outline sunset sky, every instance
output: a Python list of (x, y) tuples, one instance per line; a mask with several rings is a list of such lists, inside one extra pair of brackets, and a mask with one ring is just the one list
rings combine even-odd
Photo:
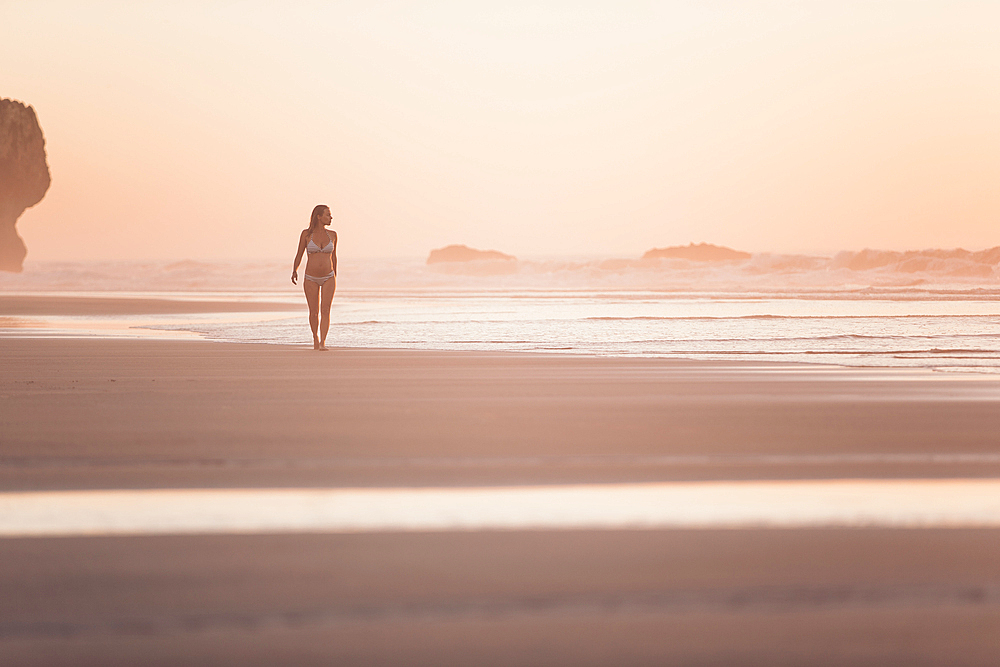
[(176, 2), (150, 3), (0, 2), (0, 95), (33, 105), (45, 134), (53, 184), (43, 202), (26, 212), (17, 225), (33, 259), (286, 258), (315, 203), (330, 203), (344, 256), (419, 256), (452, 242), (523, 256), (635, 256), (652, 247), (705, 241), (752, 251), (831, 252), (843, 249), (1000, 246), (1000, 2), (752, 2), (697, 3), (549, 2), (310, 3)]

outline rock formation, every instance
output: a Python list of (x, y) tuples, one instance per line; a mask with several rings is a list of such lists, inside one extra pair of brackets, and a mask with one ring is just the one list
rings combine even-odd
[(41, 201), (50, 184), (50, 177), (44, 147), (44, 139), (34, 111), (31, 107), (10, 99), (0, 99), (0, 270), (20, 272), (27, 249), (16, 231), (16, 223), (23, 211)]
[(683, 259), (699, 261), (718, 261), (751, 259), (751, 254), (716, 245), (704, 243), (696, 244), (691, 243), (687, 246), (678, 246), (663, 248), (654, 248), (645, 253), (642, 258), (644, 260), (662, 258)]
[(440, 249), (432, 250), (430, 253), (426, 263), (431, 264), (447, 262), (465, 262), (477, 260), (516, 260), (515, 257), (493, 250), (486, 251), (474, 249), (464, 245), (451, 245)]

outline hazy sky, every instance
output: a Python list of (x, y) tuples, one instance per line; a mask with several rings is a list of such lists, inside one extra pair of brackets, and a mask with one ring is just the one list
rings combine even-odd
[(635, 256), (652, 247), (706, 241), (753, 251), (828, 251), (859, 248), (990, 247), (1000, 242), (1000, 2), (705, 2), (701, 3), (547, 2), (312, 3), (174, 2), (59, 3), (0, 1), (0, 94), (34, 105), (45, 133), (53, 184), (43, 203), (25, 213), (18, 226), (33, 259), (289, 257), (314, 203), (330, 203), (344, 254), (359, 256), (423, 255), (453, 242), (520, 255)]

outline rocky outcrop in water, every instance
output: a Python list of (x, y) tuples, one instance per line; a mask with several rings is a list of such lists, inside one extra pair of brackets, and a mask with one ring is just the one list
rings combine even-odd
[(20, 273), (27, 250), (22, 240), (16, 232), (16, 223), (23, 211), (41, 201), (51, 183), (44, 147), (44, 139), (33, 108), (11, 99), (0, 99), (0, 270)]
[(691, 243), (687, 246), (678, 246), (663, 248), (655, 248), (648, 251), (642, 256), (644, 260), (661, 258), (682, 259), (701, 261), (717, 261), (750, 259), (752, 254), (716, 245), (704, 243), (696, 244)]
[(447, 262), (465, 262), (479, 260), (506, 260), (511, 261), (517, 258), (494, 250), (477, 250), (464, 245), (451, 245), (440, 249), (432, 250), (429, 255), (426, 263), (431, 264)]

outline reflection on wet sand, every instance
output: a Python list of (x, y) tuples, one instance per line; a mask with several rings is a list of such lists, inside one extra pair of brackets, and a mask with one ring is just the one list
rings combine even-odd
[(870, 479), (751, 482), (703, 482), (467, 488), (298, 489), (178, 489), (31, 492), (0, 494), (0, 537), (228, 533), (326, 532), (333, 533), (400, 531), (723, 528), (897, 527), (901, 528), (1000, 527), (1000, 479), (875, 480)]

